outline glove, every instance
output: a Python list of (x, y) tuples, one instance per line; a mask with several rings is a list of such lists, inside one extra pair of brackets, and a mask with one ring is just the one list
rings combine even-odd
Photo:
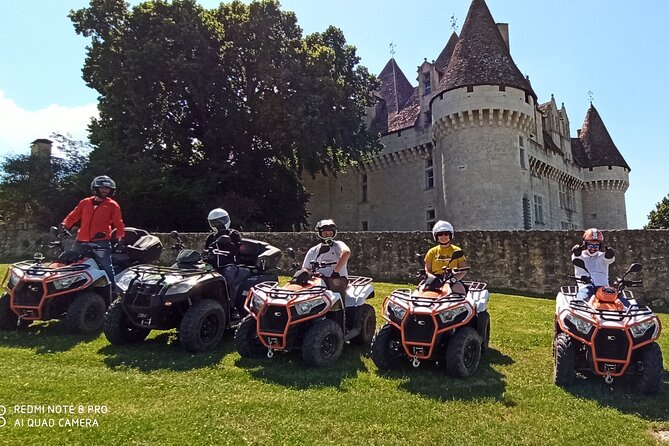
[(577, 257), (580, 257), (582, 253), (582, 252), (585, 248), (584, 244), (580, 244), (582, 245), (575, 245), (572, 249), (572, 254)]
[(338, 273), (338, 272), (334, 271), (331, 275), (330, 278), (338, 278), (342, 276)]

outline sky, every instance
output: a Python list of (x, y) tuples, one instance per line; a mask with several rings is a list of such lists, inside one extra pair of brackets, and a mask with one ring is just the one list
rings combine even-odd
[[(641, 229), (648, 221), (648, 214), (669, 191), (669, 148), (662, 132), (669, 129), (669, 86), (666, 79), (669, 68), (669, 2), (652, 1), (634, 2), (623, 0), (486, 0), (495, 21), (509, 23), (511, 55), (521, 71), (529, 76), (540, 103), (549, 101), (553, 94), (558, 105), (565, 104), (574, 138), (585, 117), (591, 97), (618, 149), (631, 167), (630, 186), (626, 194), (629, 229)], [(38, 138), (47, 138), (52, 132), (69, 133), (74, 139), (85, 140), (87, 123), (96, 113), (97, 92), (86, 86), (81, 76), (88, 40), (75, 33), (67, 12), (89, 5), (85, 0), (0, 0), (0, 155), (28, 153), (30, 142)], [(395, 60), (412, 84), (416, 85), (416, 69), (423, 61), (436, 59), (452, 32), (451, 17), (455, 16), (458, 33), (465, 18), (471, 0), (424, 0), (418, 3), (398, 0), (283, 0), (282, 9), (294, 11), (305, 34), (322, 31), (330, 24), (341, 28), (348, 42), (356, 47), (362, 63), (373, 73), (378, 74), (390, 58), (390, 43), (394, 44)], [(219, 0), (199, 0), (207, 8), (217, 7)]]

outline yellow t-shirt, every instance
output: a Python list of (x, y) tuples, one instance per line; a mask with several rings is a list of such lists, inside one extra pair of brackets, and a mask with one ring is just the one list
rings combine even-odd
[(461, 251), (461, 248), (452, 244), (446, 246), (438, 245), (430, 249), (425, 256), (425, 262), (431, 264), (431, 273), (436, 275), (443, 274), (443, 267), (457, 268), (466, 261), (464, 256), (451, 262), (451, 256), (456, 251)]

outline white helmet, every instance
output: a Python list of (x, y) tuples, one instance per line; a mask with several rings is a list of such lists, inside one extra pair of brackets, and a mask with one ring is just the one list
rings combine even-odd
[[(332, 240), (336, 237), (337, 231), (337, 227), (335, 223), (332, 219), (326, 219), (319, 221), (316, 225), (315, 229), (317, 233), (318, 238), (322, 240), (327, 243), (332, 243)], [(329, 230), (333, 232), (333, 235), (330, 237), (323, 237), (322, 232), (326, 230)]]
[(452, 225), (448, 221), (438, 220), (432, 228), (432, 232), (434, 240), (437, 241), (437, 234), (440, 233), (447, 232), (451, 234), (451, 240), (454, 236), (454, 230)]
[(216, 208), (211, 211), (208, 215), (208, 221), (210, 226), (213, 230), (218, 231), (224, 229), (229, 229), (231, 221), (228, 213), (224, 209), (220, 208)]

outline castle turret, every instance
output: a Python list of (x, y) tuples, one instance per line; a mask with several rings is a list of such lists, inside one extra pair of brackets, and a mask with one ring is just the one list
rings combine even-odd
[(35, 139), (31, 144), (31, 156), (36, 157), (47, 159), (50, 159), (52, 154), (52, 141), (48, 139)]
[(512, 60), (507, 43), (496, 25), (484, 0), (473, 0), (463, 26), (462, 31), (439, 86), (439, 91), (431, 101), (435, 162), (440, 164), (444, 175), (438, 215), (449, 220), (459, 229), (518, 229), (524, 227), (523, 207), (528, 198), (525, 192), (529, 183), (529, 174), (523, 163), (521, 146), (529, 139), (531, 133), (536, 134), (535, 113), (536, 96), (529, 83)]
[(582, 168), (584, 181), (582, 198), (584, 219), (584, 226), (605, 229), (627, 229), (627, 219), (624, 193), (629, 186), (629, 174), (630, 168), (616, 147), (596, 108), (591, 104), (577, 138), (572, 138), (572, 148), (574, 159)]

